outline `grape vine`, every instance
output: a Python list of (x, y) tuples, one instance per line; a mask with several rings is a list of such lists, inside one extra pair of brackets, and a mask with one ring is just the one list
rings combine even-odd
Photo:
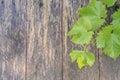
[[(105, 55), (109, 56), (110, 57), (115, 60), (119, 57), (120, 53), (120, 10), (118, 6), (118, 9), (114, 11), (111, 15), (108, 15), (109, 8), (110, 8), (114, 6), (118, 3), (119, 0), (101, 0), (99, 1), (95, 0), (91, 0), (90, 4), (79, 9), (78, 9), (77, 13), (81, 16), (73, 26), (71, 30), (68, 32), (68, 36), (72, 36), (71, 42), (72, 41), (74, 44), (78, 44), (82, 46), (82, 47), (86, 47), (86, 46), (90, 45), (91, 42), (94, 41), (96, 45), (96, 48), (102, 48)], [(78, 63), (78, 67), (81, 69), (82, 68), (85, 66), (91, 66), (93, 65), (95, 61), (95, 57), (94, 54), (86, 50), (72, 50), (69, 55), (73, 63), (74, 62), (76, 61)], [(109, 16), (111, 19), (110, 23), (109, 21), (108, 23), (107, 19)]]

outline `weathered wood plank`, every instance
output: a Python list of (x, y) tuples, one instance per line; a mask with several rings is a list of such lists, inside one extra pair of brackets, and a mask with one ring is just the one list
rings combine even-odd
[(68, 30), (70, 30), (75, 21), (77, 20), (79, 16), (77, 15), (79, 14), (76, 14), (77, 9), (82, 6), (85, 6), (88, 2), (88, 0), (64, 0), (63, 7), (63, 28), (64, 26), (63, 31), (64, 33), (63, 40), (64, 38), (63, 43), (64, 50), (63, 55), (63, 80), (99, 80), (99, 69), (98, 54), (96, 49), (95, 51), (95, 47), (91, 46), (90, 49), (96, 56), (96, 61), (93, 67), (86, 67), (81, 70), (78, 67), (76, 63), (72, 63), (69, 56), (69, 52), (74, 49), (81, 49), (81, 48), (76, 46), (70, 42), (70, 38), (68, 38), (68, 40), (66, 35)]
[(27, 35), (28, 35), (27, 38), (27, 80), (62, 80), (62, 48), (61, 31), (61, 5), (60, 1), (62, 0), (27, 0), (28, 4), (27, 5), (27, 23), (28, 21), (27, 28), (28, 26), (27, 31), (28, 32)]
[(25, 73), (26, 57), (26, 23), (25, 23), (26, 21), (25, 16), (26, 12), (25, 5), (26, 7), (26, 2), (22, 0), (21, 1), (19, 0), (0, 0), (0, 43), (1, 41), (0, 46), (0, 80), (25, 80)]
[(120, 80), (120, 57), (115, 61), (109, 57), (104, 55), (101, 50), (99, 51), (100, 57), (99, 55), (100, 59), (100, 80)]

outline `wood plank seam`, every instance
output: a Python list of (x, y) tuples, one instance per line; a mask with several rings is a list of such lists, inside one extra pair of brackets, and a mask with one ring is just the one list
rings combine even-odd
[(61, 33), (61, 37), (62, 49), (62, 68), (61, 66), (62, 70), (61, 68), (62, 72), (61, 70), (62, 74), (62, 80), (63, 80), (63, 71), (64, 73), (63, 68), (63, 60), (64, 48), (64, 44), (63, 40), (64, 42), (63, 34), (64, 36), (63, 30), (64, 32), (63, 19), (63, 0), (60, 0), (60, 7), (61, 13), (60, 14), (61, 22), (60, 20)]

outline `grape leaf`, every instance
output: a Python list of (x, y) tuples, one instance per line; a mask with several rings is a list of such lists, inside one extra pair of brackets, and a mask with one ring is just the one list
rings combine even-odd
[(81, 9), (77, 9), (79, 10), (77, 11), (79, 15), (84, 16), (95, 17), (102, 18), (106, 18), (106, 11), (107, 13), (105, 6), (106, 5), (104, 5), (99, 1), (94, 0), (91, 5), (85, 7), (79, 8)]
[(119, 32), (116, 28), (116, 32), (115, 30), (113, 30), (112, 26), (108, 26), (104, 28), (98, 35), (96, 39), (97, 48), (103, 48), (104, 49), (104, 53), (109, 56), (115, 60), (120, 54), (120, 35), (119, 37), (120, 31)]
[(114, 34), (113, 35), (112, 33), (110, 38), (106, 43), (106, 45), (104, 49), (104, 53), (109, 56), (115, 60), (120, 54), (120, 40), (118, 36)]
[(101, 0), (109, 7), (113, 6), (117, 0)]
[(70, 54), (70, 56), (72, 60), (72, 61), (76, 61), (77, 60), (78, 66), (81, 70), (81, 68), (88, 65), (91, 66), (94, 64), (95, 60), (95, 58), (93, 54), (89, 52), (81, 51), (73, 50)]
[[(84, 32), (90, 30), (94, 31), (100, 28), (102, 24), (103, 25), (105, 21), (105, 19), (103, 19), (95, 17), (83, 17), (79, 19), (78, 20), (74, 25), (72, 29), (68, 32), (68, 35), (72, 35), (77, 34), (81, 32)], [(97, 22), (97, 23), (96, 24), (96, 22)], [(87, 24), (86, 25), (86, 23), (87, 23)]]
[(83, 8), (78, 9), (77, 13), (81, 16), (96, 16), (96, 12), (95, 12), (93, 7), (91, 6), (84, 6), (86, 7), (81, 7)]
[[(92, 0), (91, 4), (92, 2), (92, 4), (88, 6), (80, 8), (78, 11), (78, 14), (84, 17), (86, 17), (89, 22), (89, 24), (90, 22), (92, 27), (91, 30), (94, 31), (100, 28), (102, 24), (103, 25), (104, 24), (106, 16), (106, 11), (107, 13), (105, 6), (106, 5), (103, 5), (100, 1)], [(97, 20), (97, 24), (96, 22)]]
[(84, 45), (85, 44), (89, 44), (92, 38), (93, 32), (91, 31), (87, 32), (85, 32), (78, 34), (74, 36), (73, 37), (71, 41), (74, 43)]
[[(79, 19), (78, 20), (74, 25), (73, 27), (68, 33), (69, 37), (70, 35), (74, 35), (77, 34), (81, 32), (82, 34), (82, 32), (86, 32), (86, 31), (91, 29), (91, 24), (89, 19), (88, 21), (88, 19), (84, 17)], [(87, 24), (86, 25), (86, 23), (87, 23)]]

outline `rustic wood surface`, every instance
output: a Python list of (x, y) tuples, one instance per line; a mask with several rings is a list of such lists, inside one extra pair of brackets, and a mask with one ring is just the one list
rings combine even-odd
[(72, 26), (79, 17), (76, 13), (77, 9), (83, 6), (86, 6), (89, 2), (89, 0), (0, 0), (0, 80), (120, 80), (120, 58), (115, 61), (112, 60), (108, 57), (104, 55), (103, 54), (101, 50), (97, 50), (94, 45), (93, 43), (88, 49), (95, 54), (96, 58), (96, 60), (95, 64), (91, 67), (86, 67), (81, 70), (78, 67), (76, 63), (72, 63), (69, 56), (69, 52), (73, 49), (81, 49), (81, 47), (75, 45), (70, 42), (71, 37), (67, 37), (67, 33), (71, 28)]
[(61, 32), (62, 34), (61, 19), (61, 0), (28, 0), (27, 9), (27, 45), (27, 80), (62, 80), (62, 44), (62, 37)]
[(25, 80), (26, 63), (26, 32), (26, 16), (25, 18), (26, 10), (26, 2), (22, 0), (0, 0), (0, 80)]

